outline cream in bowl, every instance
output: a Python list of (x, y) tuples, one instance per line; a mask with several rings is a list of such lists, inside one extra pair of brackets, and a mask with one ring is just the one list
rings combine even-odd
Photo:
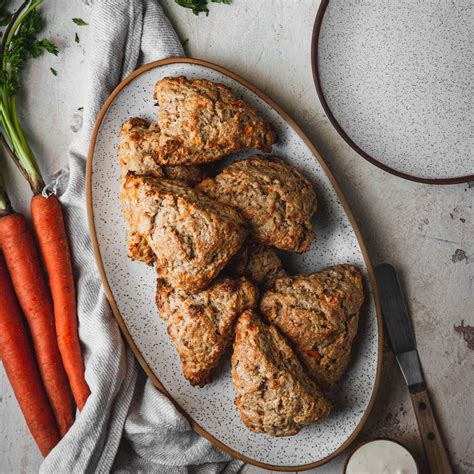
[(345, 474), (417, 474), (418, 470), (416, 462), (409, 450), (399, 443), (388, 439), (378, 439), (366, 442), (360, 445), (350, 454), (345, 467)]

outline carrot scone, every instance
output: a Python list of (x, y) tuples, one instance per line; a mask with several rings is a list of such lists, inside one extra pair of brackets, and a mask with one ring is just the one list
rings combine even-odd
[(309, 375), (325, 389), (329, 389), (339, 380), (350, 360), (350, 351), (357, 329), (360, 309), (364, 299), (361, 274), (357, 268), (351, 265), (337, 265), (313, 274), (277, 279), (263, 295), (260, 305), (261, 312), (291, 341), (296, 352), (307, 368)]
[(196, 165), (184, 166), (159, 166), (157, 156), (159, 145), (160, 129), (158, 125), (154, 123), (148, 124), (147, 120), (140, 118), (131, 118), (124, 123), (121, 130), (118, 151), (119, 162), (121, 166), (123, 175), (130, 171), (140, 175), (149, 175), (163, 178), (179, 180), (184, 182), (192, 186), (201, 181), (205, 176), (204, 172)]
[(239, 249), (247, 234), (244, 220), (235, 209), (212, 200), (202, 193), (187, 186), (182, 182), (147, 176), (139, 176), (129, 173), (124, 179), (121, 197), (123, 212), (131, 231), (143, 236), (155, 255), (158, 277), (164, 279), (177, 288), (192, 292), (200, 291), (213, 279)]
[(218, 160), (229, 154), (247, 148), (257, 149), (266, 152), (270, 152), (276, 137), (269, 124), (262, 118), (258, 116), (255, 110), (241, 99), (234, 97), (231, 89), (221, 84), (205, 80), (189, 80), (183, 76), (163, 78), (155, 84), (154, 97), (158, 104), (158, 124), (161, 130), (158, 162), (163, 165), (200, 164)]
[[(203, 179), (205, 175), (198, 166), (176, 166), (162, 167), (157, 164), (156, 157), (156, 150), (158, 146), (159, 128), (157, 124), (150, 124), (143, 118), (131, 118), (122, 125), (118, 149), (118, 157), (122, 172), (122, 181), (128, 172), (133, 172), (137, 174), (179, 180), (191, 185), (195, 185)], [(135, 229), (129, 228), (127, 232), (128, 255), (131, 259), (144, 262), (150, 265), (155, 261), (155, 256), (146, 239)]]
[(270, 247), (256, 243), (249, 243), (243, 245), (239, 251), (231, 260), (226, 268), (230, 275), (245, 276), (254, 282), (262, 288), (269, 286), (275, 279), (288, 276), (283, 267), (282, 263), (275, 250)]
[(303, 252), (308, 250), (314, 238), (311, 219), (316, 211), (317, 202), (315, 193), (312, 185), (296, 168), (275, 157), (264, 158), (260, 156), (253, 157), (232, 163), (213, 179), (209, 178), (202, 181), (197, 187), (212, 198), (236, 207), (249, 222), (251, 232), (250, 237), (257, 242), (276, 247), (288, 251)]
[(247, 310), (238, 318), (232, 360), (232, 381), (236, 396), (235, 402), (242, 420), (250, 430), (274, 436), (289, 436), (297, 434), (303, 426), (323, 420), (330, 414), (331, 405), (315, 383), (305, 374), (299, 361), (288, 344), (273, 325), (266, 326), (253, 310)]
[(204, 290), (195, 294), (191, 294), (184, 291), (175, 289), (162, 280), (158, 279), (156, 295), (157, 306), (161, 317), (168, 325), (168, 333), (175, 346), (180, 358), (185, 378), (194, 386), (203, 386), (210, 381), (213, 370), (217, 365), (223, 353), (232, 344), (236, 319), (245, 310), (256, 306), (258, 295), (256, 287), (247, 279), (217, 278)]

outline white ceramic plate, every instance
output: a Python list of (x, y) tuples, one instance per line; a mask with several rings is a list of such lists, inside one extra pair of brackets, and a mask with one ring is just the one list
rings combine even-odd
[[(344, 200), (321, 158), (297, 126), (274, 104), (249, 84), (226, 70), (203, 62), (185, 59), (170, 59), (147, 65), (136, 72), (116, 89), (105, 105), (98, 119), (91, 144), (88, 165), (88, 202), (89, 220), (99, 268), (110, 303), (127, 340), (143, 366), (158, 388), (166, 393), (190, 419), (195, 429), (232, 454), (254, 464), (275, 469), (297, 470), (316, 466), (329, 460), (347, 446), (362, 426), (374, 400), (381, 363), (381, 324), (377, 316), (373, 290), (373, 276), (360, 236)], [(119, 203), (119, 167), (117, 160), (118, 133), (123, 122), (130, 117), (139, 116), (154, 120), (156, 113), (152, 95), (154, 83), (162, 77), (184, 75), (190, 78), (204, 78), (224, 83), (232, 88), (271, 122), (280, 137), (273, 152), (300, 168), (314, 183), (318, 197), (318, 211), (314, 224), (318, 237), (308, 253), (285, 259), (292, 272), (312, 272), (332, 264), (348, 262), (358, 265), (365, 275), (367, 301), (363, 308), (359, 332), (355, 343), (353, 361), (343, 381), (332, 396), (335, 406), (334, 414), (325, 422), (307, 427), (294, 437), (275, 438), (253, 433), (243, 425), (234, 406), (234, 395), (231, 383), (229, 357), (222, 362), (213, 382), (203, 388), (194, 388), (184, 379), (178, 358), (155, 307), (155, 269), (128, 259), (124, 224)], [(253, 152), (249, 151), (232, 158), (248, 156)]]
[(471, 0), (441, 1), (345, 0), (323, 0), (316, 20), (313, 38), (313, 68), (320, 98), (332, 123), (351, 146), (369, 161), (394, 174), (418, 181), (445, 184), (474, 180), (474, 115), (473, 111), (474, 43), (472, 35), (474, 4)]

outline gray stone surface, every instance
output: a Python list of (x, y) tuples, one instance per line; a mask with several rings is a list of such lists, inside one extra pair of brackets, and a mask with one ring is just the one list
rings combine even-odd
[[(214, 62), (238, 73), (265, 91), (298, 122), (324, 156), (342, 187), (359, 223), (374, 264), (387, 260), (396, 265), (402, 276), (425, 373), (453, 462), (458, 472), (474, 472), (473, 433), (473, 402), (474, 294), (473, 290), (474, 270), (474, 185), (428, 186), (401, 180), (377, 169), (355, 154), (336, 133), (323, 113), (314, 88), (310, 64), (310, 44), (312, 25), (319, 0), (268, 0), (257, 2), (250, 0), (234, 0), (232, 6), (212, 5), (209, 17), (196, 17), (167, 0), (163, 4), (183, 40), (189, 38), (186, 47), (188, 55)], [(24, 108), (22, 117), (46, 173), (50, 175), (64, 163), (67, 146), (80, 119), (77, 110), (82, 104), (86, 66), (83, 47), (88, 27), (78, 28), (70, 20), (78, 15), (87, 20), (88, 13), (79, 0), (67, 2), (46, 2), (44, 8), (51, 37), (62, 47), (58, 58), (46, 56), (32, 65), (26, 91), (21, 103)], [(406, 443), (420, 462), (424, 461), (410, 400), (393, 357), (387, 347), (384, 357), (384, 373), (379, 397), (362, 436), (389, 436)], [(1, 367), (0, 372), (0, 472), (36, 472), (40, 462), (40, 456), (31, 440)], [(26, 210), (29, 199), (28, 189), (11, 169), (9, 173), (10, 188), (19, 197), (14, 202), (19, 209)], [(338, 473), (345, 458), (344, 455), (316, 472)], [(80, 34), (81, 44), (74, 44), (74, 31)], [(50, 65), (58, 70), (58, 77), (51, 76)], [(247, 473), (259, 472), (255, 468), (246, 467)]]

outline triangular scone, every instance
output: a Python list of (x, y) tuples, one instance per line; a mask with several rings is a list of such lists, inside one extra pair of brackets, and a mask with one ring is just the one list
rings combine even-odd
[(237, 208), (248, 221), (250, 228), (250, 236), (254, 241), (284, 250), (296, 252), (304, 252), (308, 250), (315, 237), (311, 221), (317, 207), (317, 199), (312, 183), (302, 175), (300, 171), (293, 166), (276, 157), (265, 157), (256, 155), (249, 158), (233, 162), (214, 178), (207, 178), (197, 185), (197, 188), (212, 198)]
[(290, 436), (298, 433), (303, 426), (321, 421), (331, 413), (331, 405), (319, 388), (304, 372), (301, 364), (284, 338), (273, 325), (266, 326), (253, 310), (247, 310), (238, 319), (232, 359), (232, 379), (236, 397), (235, 403), (240, 413), (242, 420), (252, 431), (265, 433), (274, 436)]
[(291, 342), (300, 359), (306, 365), (309, 374), (324, 388), (329, 389), (339, 380), (349, 362), (352, 343), (357, 331), (359, 311), (364, 299), (361, 274), (357, 268), (351, 265), (337, 265), (313, 274), (277, 279), (263, 295), (260, 305), (260, 310)]
[(256, 288), (251, 282), (245, 279), (218, 278), (211, 283), (207, 289), (195, 294), (190, 294), (183, 291), (174, 289), (163, 280), (158, 280), (156, 296), (157, 306), (161, 317), (168, 325), (168, 333), (174, 344), (181, 360), (184, 376), (193, 386), (203, 386), (210, 381), (212, 371), (225, 351), (232, 343), (234, 335), (235, 322), (238, 316), (245, 310), (256, 306), (258, 295)]
[[(157, 164), (155, 151), (158, 146), (159, 128), (157, 124), (149, 124), (146, 120), (139, 118), (131, 118), (122, 125), (118, 149), (118, 158), (122, 173), (122, 181), (128, 172), (182, 181), (190, 185), (195, 185), (204, 178), (205, 174), (198, 166), (176, 166), (162, 167)], [(128, 223), (127, 237), (128, 249), (128, 255), (131, 259), (145, 262), (150, 265), (154, 262), (155, 256), (145, 237), (140, 234), (137, 229), (133, 227), (133, 223)]]
[(144, 237), (156, 256), (156, 265), (159, 278), (165, 278), (172, 286), (192, 292), (200, 291), (213, 279), (239, 249), (245, 239), (247, 233), (243, 219), (235, 209), (212, 200), (203, 194), (190, 188), (181, 182), (146, 176), (139, 176), (129, 173), (124, 179), (121, 197), (123, 212), (131, 228), (136, 229), (139, 234)]
[(262, 118), (258, 116), (255, 110), (241, 99), (235, 98), (231, 89), (221, 84), (205, 80), (189, 80), (183, 76), (163, 78), (155, 84), (154, 97), (158, 104), (158, 123), (161, 129), (159, 163), (163, 165), (196, 164), (216, 161), (229, 154), (247, 148), (257, 149), (266, 152), (270, 152), (276, 137), (269, 124)]

